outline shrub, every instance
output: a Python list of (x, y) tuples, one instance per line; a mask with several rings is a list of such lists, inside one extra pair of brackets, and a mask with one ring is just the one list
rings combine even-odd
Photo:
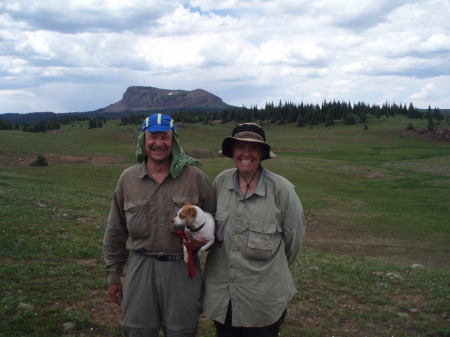
[(42, 155), (38, 155), (37, 159), (29, 165), (34, 167), (39, 166), (48, 166), (48, 164), (46, 158)]
[(415, 127), (411, 124), (413, 123), (409, 123), (407, 127), (406, 126), (406, 130), (415, 130)]

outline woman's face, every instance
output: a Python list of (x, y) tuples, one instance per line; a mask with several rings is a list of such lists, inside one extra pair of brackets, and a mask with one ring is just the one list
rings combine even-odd
[(259, 165), (261, 161), (263, 154), (263, 150), (260, 144), (251, 142), (236, 141), (234, 145), (233, 152), (233, 160), (235, 164), (239, 171), (243, 174), (251, 174), (255, 172)]

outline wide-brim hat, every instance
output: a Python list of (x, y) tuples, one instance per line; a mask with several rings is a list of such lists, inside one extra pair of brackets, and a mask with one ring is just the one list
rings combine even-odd
[(223, 140), (222, 145), (222, 149), (218, 152), (228, 157), (233, 158), (233, 150), (235, 142), (238, 141), (248, 142), (261, 144), (264, 151), (263, 155), (261, 160), (264, 160), (277, 157), (271, 150), (270, 145), (266, 141), (265, 133), (263, 129), (258, 125), (253, 123), (245, 123), (237, 125), (233, 130), (231, 137), (227, 137)]

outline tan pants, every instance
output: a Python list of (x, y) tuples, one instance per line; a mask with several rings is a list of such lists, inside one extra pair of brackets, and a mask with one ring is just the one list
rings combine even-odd
[(183, 260), (171, 261), (161, 261), (151, 258), (139, 253), (133, 253), (128, 266), (124, 288), (122, 327), (126, 337), (158, 337), (160, 328), (162, 328), (166, 337), (195, 337), (198, 325), (198, 321), (201, 311), (201, 294), (202, 276), (198, 269), (195, 278), (189, 278), (187, 265)]

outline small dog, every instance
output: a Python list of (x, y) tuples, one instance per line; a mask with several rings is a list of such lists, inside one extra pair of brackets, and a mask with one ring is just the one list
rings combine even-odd
[[(172, 221), (173, 225), (183, 227), (186, 235), (192, 237), (194, 240), (203, 239), (208, 242), (203, 246), (202, 246), (198, 252), (198, 257), (200, 258), (203, 251), (209, 248), (214, 243), (214, 234), (215, 222), (211, 214), (205, 212), (197, 206), (192, 205), (188, 202), (184, 202), (184, 206), (179, 210), (176, 217)], [(188, 264), (188, 252), (186, 246), (183, 244), (184, 262)]]

